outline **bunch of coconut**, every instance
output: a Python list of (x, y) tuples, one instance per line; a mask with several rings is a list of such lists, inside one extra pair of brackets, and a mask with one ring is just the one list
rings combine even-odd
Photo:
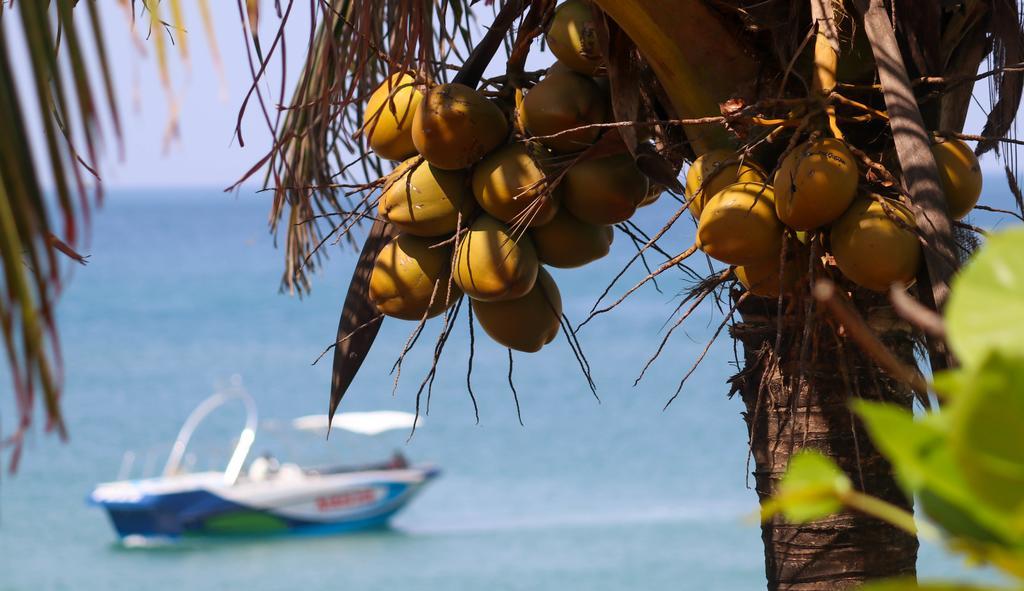
[(476, 319), (488, 335), (503, 346), (526, 352), (538, 351), (558, 334), (562, 314), (559, 288), (545, 266), (574, 269), (607, 255), (613, 238), (612, 225), (628, 219), (648, 196), (649, 183), (628, 152), (587, 159), (576, 157), (596, 142), (603, 129), (585, 126), (608, 122), (611, 112), (607, 85), (598, 81), (602, 68), (591, 8), (582, 0), (568, 0), (557, 8), (545, 40), (559, 61), (508, 110), (473, 88), (460, 84), (419, 85), (409, 74), (394, 74), (372, 94), (365, 108), (364, 134), (370, 148), (380, 157), (400, 162), (385, 180), (378, 207), (379, 216), (398, 230), (397, 236), (379, 254), (371, 276), (369, 296), (382, 314), (417, 322), (443, 313), (464, 294), (469, 296)]
[[(827, 255), (843, 275), (861, 287), (880, 292), (886, 291), (894, 284), (906, 286), (914, 281), (922, 254), (913, 215), (901, 201), (862, 191), (857, 160), (844, 142), (835, 138), (815, 138), (797, 146), (784, 157), (770, 182), (762, 167), (738, 154), (725, 150), (711, 151), (696, 159), (686, 176), (686, 190), (690, 211), (698, 221), (697, 244), (705, 253), (724, 263), (735, 266), (736, 277), (750, 293), (769, 298), (794, 290), (809, 264), (799, 244), (783, 253), (783, 240), (787, 230), (801, 242), (806, 242), (808, 233), (819, 232)], [(959, 140), (943, 140), (932, 145), (951, 217), (959, 221), (975, 207), (981, 194), (982, 178), (979, 163), (969, 146)]]

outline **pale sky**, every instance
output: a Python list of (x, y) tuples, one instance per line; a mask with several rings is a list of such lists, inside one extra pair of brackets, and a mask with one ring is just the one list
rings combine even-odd
[[(182, 2), (189, 9), (185, 16), (189, 40), (190, 57), (186, 66), (176, 49), (170, 56), (174, 71), (172, 86), (180, 106), (179, 137), (166, 144), (164, 140), (169, 116), (169, 104), (165, 88), (161, 84), (154, 54), (142, 56), (131, 39), (129, 24), (123, 12), (111, 2), (103, 2), (103, 19), (116, 74), (117, 92), (125, 101), (122, 114), (126, 151), (123, 160), (112, 149), (106, 162), (104, 179), (109, 187), (172, 186), (198, 186), (223, 188), (233, 183), (269, 150), (271, 138), (255, 100), (247, 111), (243, 133), (246, 145), (242, 148), (233, 136), (239, 108), (250, 86), (251, 78), (237, 4), (234, 0), (211, 0), (210, 5), (216, 29), (217, 45), (224, 65), (222, 81), (213, 60), (202, 22), (194, 1)], [(290, 21), (287, 51), (289, 82), (295, 79), (303, 64), (310, 18), (308, 1), (295, 1)], [(266, 14), (261, 20), (261, 40), (268, 48), (277, 24), (276, 16), (269, 13), (274, 3), (262, 2)], [(278, 61), (274, 73), (281, 72)]]
[[(231, 184), (267, 152), (271, 138), (254, 103), (248, 112), (243, 128), (246, 145), (240, 148), (233, 134), (239, 106), (250, 86), (249, 69), (236, 0), (214, 0), (210, 2), (217, 33), (217, 44), (224, 63), (224, 83), (219, 77), (195, 2), (184, 2), (190, 57), (186, 67), (176, 49), (171, 54), (173, 88), (180, 110), (179, 137), (165, 145), (165, 133), (169, 117), (169, 105), (152, 50), (143, 56), (132, 38), (127, 17), (114, 1), (109, 0), (99, 3), (107, 41), (107, 48), (114, 70), (116, 91), (121, 102), (125, 153), (119, 157), (111, 132), (101, 170), (107, 188), (152, 187), (204, 187), (223, 188)], [(309, 2), (298, 0), (293, 3), (287, 49), (289, 90), (303, 62), (310, 23)], [(261, 41), (268, 47), (278, 23), (276, 16), (270, 13), (275, 3), (264, 0), (262, 5), (265, 12), (261, 24)], [(979, 108), (974, 106), (965, 132), (979, 133), (983, 120)], [(991, 155), (982, 162), (987, 170), (998, 171), (1002, 167)], [(980, 85), (976, 90), (980, 103), (987, 105), (987, 91)], [(280, 70), (278, 60), (271, 82), (276, 89)], [(21, 38), (12, 33), (16, 59)], [(488, 10), (480, 19), (489, 20)], [(264, 90), (272, 91), (265, 83)]]

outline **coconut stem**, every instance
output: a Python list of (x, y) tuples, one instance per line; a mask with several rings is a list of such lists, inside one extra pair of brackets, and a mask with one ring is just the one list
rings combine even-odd
[[(814, 69), (812, 83), (813, 89), (823, 100), (833, 92), (836, 86), (836, 73), (838, 64), (839, 50), (838, 33), (835, 22), (835, 14), (832, 0), (810, 0), (813, 25), (816, 29), (814, 52)], [(838, 125), (834, 103), (828, 102), (824, 107), (832, 134), (838, 139), (843, 139), (843, 135)]]
[(509, 0), (501, 8), (487, 32), (468, 57), (453, 79), (453, 83), (463, 84), (472, 88), (476, 88), (484, 72), (517, 18), (526, 8), (525, 0)]

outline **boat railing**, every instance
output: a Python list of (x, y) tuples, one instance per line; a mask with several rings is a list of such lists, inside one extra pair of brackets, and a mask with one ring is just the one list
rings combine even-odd
[(224, 471), (223, 479), (226, 485), (232, 485), (236, 482), (253, 443), (258, 425), (258, 415), (254, 401), (237, 381), (231, 388), (215, 393), (198, 405), (188, 417), (177, 435), (163, 472), (164, 477), (180, 474), (182, 467), (182, 462), (190, 440), (197, 427), (212, 411), (229, 402), (238, 400), (242, 402), (246, 410), (246, 418), (245, 425), (239, 436), (233, 452)]
[[(153, 477), (163, 473), (161, 463), (167, 454), (166, 444), (143, 449), (128, 450), (123, 453), (116, 477), (117, 481), (144, 479)], [(190, 444), (189, 451), (182, 458), (177, 473), (190, 473), (198, 471), (222, 471), (223, 458), (234, 449), (234, 445), (229, 446), (217, 445), (200, 446), (196, 452), (190, 451), (197, 447)], [(206, 458), (202, 463), (199, 458)]]

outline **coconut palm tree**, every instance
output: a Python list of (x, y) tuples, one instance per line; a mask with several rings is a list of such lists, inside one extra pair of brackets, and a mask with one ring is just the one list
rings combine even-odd
[[(726, 147), (773, 170), (809, 126), (820, 126), (856, 146), (863, 184), (911, 204), (924, 255), (914, 294), (925, 306), (940, 307), (951, 276), (970, 241), (949, 219), (938, 171), (929, 149), (934, 131), (952, 138), (962, 134), (974, 81), (983, 62), (989, 60), (994, 102), (977, 148), (979, 154), (996, 148), (1010, 129), (1020, 100), (1021, 78), (1017, 68), (1022, 49), (1019, 5), (1006, 1), (944, 2), (716, 1), (594, 0), (595, 33), (611, 85), (615, 118), (653, 129), (653, 151), (628, 132), (620, 135), (651, 178), (671, 189), (680, 166), (712, 148)], [(522, 67), (532, 42), (551, 23), (554, 2), (501, 2), (480, 43), (457, 43), (473, 32), (460, 17), (469, 13), (456, 3), (424, 3), (395, 0), (372, 6), (339, 0), (321, 4), (323, 20), (306, 70), (267, 162), (268, 185), (276, 189), (274, 218), (288, 217), (285, 288), (305, 290), (310, 262), (319, 256), (317, 246), (329, 234), (347, 235), (359, 216), (372, 215), (366, 193), (383, 170), (370, 152), (350, 142), (363, 126), (362, 101), (388, 72), (414, 71), (426, 86), (448, 80), (453, 55), (469, 50), (456, 78), (476, 83), (499, 38), (507, 47), (505, 75), (482, 83), (500, 100), (512, 100), (536, 81)], [(924, 338), (894, 312), (887, 297), (847, 282), (816, 300), (811, 289), (820, 278), (842, 279), (832, 266), (820, 264), (827, 236), (821, 231), (800, 247), (791, 235), (786, 244), (810, 257), (806, 280), (790, 297), (760, 298), (736, 289), (728, 268), (698, 284), (687, 300), (701, 302), (708, 295), (732, 301), (723, 324), (743, 347), (745, 366), (731, 383), (745, 403), (756, 487), (761, 500), (770, 496), (793, 453), (808, 445), (836, 459), (865, 491), (909, 508), (887, 465), (848, 412), (850, 397), (876, 397), (911, 407), (915, 392), (926, 403), (914, 365), (914, 349)], [(768, 585), (772, 589), (831, 589), (848, 587), (873, 577), (915, 573), (917, 539), (866, 517), (847, 513), (802, 527), (769, 520), (763, 527)], [(341, 317), (335, 354), (331, 409), (337, 406), (370, 346), (382, 319), (365, 296), (374, 256), (391, 232), (379, 220), (368, 233)], [(324, 156), (325, 149), (344, 149), (356, 152), (362, 176), (351, 174), (348, 188), (337, 174), (354, 170)], [(323, 231), (298, 221), (346, 211)], [(804, 100), (818, 101), (818, 115), (807, 118), (791, 107)], [(935, 346), (927, 352), (934, 369), (953, 361)], [(871, 341), (852, 341), (853, 323), (870, 327)], [(674, 219), (643, 248), (653, 250)], [(451, 324), (450, 313), (437, 344), (439, 353)], [(833, 317), (829, 307), (853, 312), (851, 317)], [(358, 196), (340, 208), (347, 189)], [(680, 257), (670, 257), (664, 268), (675, 268)]]
[[(663, 272), (678, 271), (700, 279), (679, 306), (680, 322), (710, 297), (727, 309), (714, 338), (726, 329), (742, 348), (744, 365), (730, 383), (744, 401), (756, 490), (762, 501), (772, 494), (792, 454), (808, 446), (833, 458), (865, 492), (909, 508), (888, 466), (847, 408), (852, 397), (883, 399), (910, 408), (915, 399), (930, 404), (915, 362), (920, 348), (934, 370), (956, 362), (905, 320), (924, 308), (941, 308), (952, 274), (971, 245), (972, 226), (951, 220), (941, 174), (930, 145), (940, 139), (976, 139), (978, 155), (996, 149), (1004, 156), (1018, 211), (1024, 207), (1015, 183), (1013, 124), (1021, 97), (1024, 50), (1020, 3), (1011, 0), (591, 0), (580, 44), (586, 57), (597, 59), (608, 80), (614, 123), (597, 126), (602, 138), (571, 160), (575, 164), (615, 152), (628, 154), (651, 182), (680, 197), (681, 207), (658, 231), (642, 237), (635, 261), (650, 255), (666, 258), (641, 284)], [(271, 219), (285, 234), (283, 289), (300, 293), (310, 288), (310, 273), (324, 256), (320, 246), (335, 237), (363, 243), (341, 317), (334, 354), (330, 410), (337, 408), (384, 321), (368, 294), (375, 257), (396, 231), (375, 215), (377, 194), (395, 179), (364, 142), (380, 114), (364, 113), (365, 100), (391, 72), (406, 72), (422, 92), (449, 81), (476, 87), (511, 113), (544, 73), (526, 71), (526, 60), (554, 19), (555, 0), (509, 0), (474, 9), (466, 0), (320, 0), (304, 69), (291, 95), (268, 96), (259, 82), (283, 44), (283, 24), (268, 37), (258, 35), (259, 2), (245, 2), (256, 68), (247, 108), (256, 108), (275, 133), (274, 146), (242, 179), (260, 175), (275, 194)], [(804, 140), (837, 139), (849, 148), (861, 194), (875, 196), (883, 222), (911, 234), (920, 257), (913, 289), (864, 288), (836, 258), (836, 234), (820, 224), (804, 232), (784, 231), (775, 280), (785, 287), (769, 298), (735, 280), (743, 265), (718, 265), (707, 277), (684, 263), (696, 248), (673, 257), (659, 246), (695, 197), (677, 180), (682, 166), (715, 149), (726, 149), (733, 160), (761, 167), (769, 180)], [(42, 190), (30, 173), (28, 137), (7, 108), (0, 115), (16, 136), (0, 171), (5, 200), (3, 253), (6, 291), (0, 304), (5, 340), (21, 398), (31, 407), (32, 375), (39, 378), (52, 420), (59, 424), (52, 315), (52, 299), (59, 285), (54, 249), (73, 252), (49, 232)], [(846, 513), (804, 526), (769, 520), (762, 526), (768, 589), (841, 589), (878, 577), (915, 573), (917, 539), (863, 515)], [(37, 78), (42, 103), (58, 122), (94, 120), (95, 106), (74, 76), (80, 109), (70, 113), (51, 61), (74, 58), (74, 52), (60, 53), (53, 33), (41, 37)], [(64, 174), (81, 172), (77, 136), (48, 119), (61, 212), (73, 212)], [(993, 99), (984, 129), (976, 137), (962, 134), (975, 81), (989, 80)], [(434, 352), (439, 358), (462, 301), (447, 310)], [(72, 1), (55, 2), (70, 45)], [(0, 96), (15, 101), (9, 65), (0, 74)], [(44, 30), (45, 9), (34, 8), (35, 30)], [(501, 74), (482, 81), (484, 71), (495, 58)], [(573, 329), (563, 317), (559, 323), (578, 353)], [(293, 1), (278, 3), (279, 17), (287, 21)], [(618, 229), (637, 238), (637, 229), (623, 223)], [(580, 355), (580, 368), (592, 386), (586, 360)], [(409, 343), (416, 341), (425, 323), (419, 322)], [(796, 265), (796, 279), (787, 279), (786, 268)], [(428, 387), (436, 365), (419, 390)]]

